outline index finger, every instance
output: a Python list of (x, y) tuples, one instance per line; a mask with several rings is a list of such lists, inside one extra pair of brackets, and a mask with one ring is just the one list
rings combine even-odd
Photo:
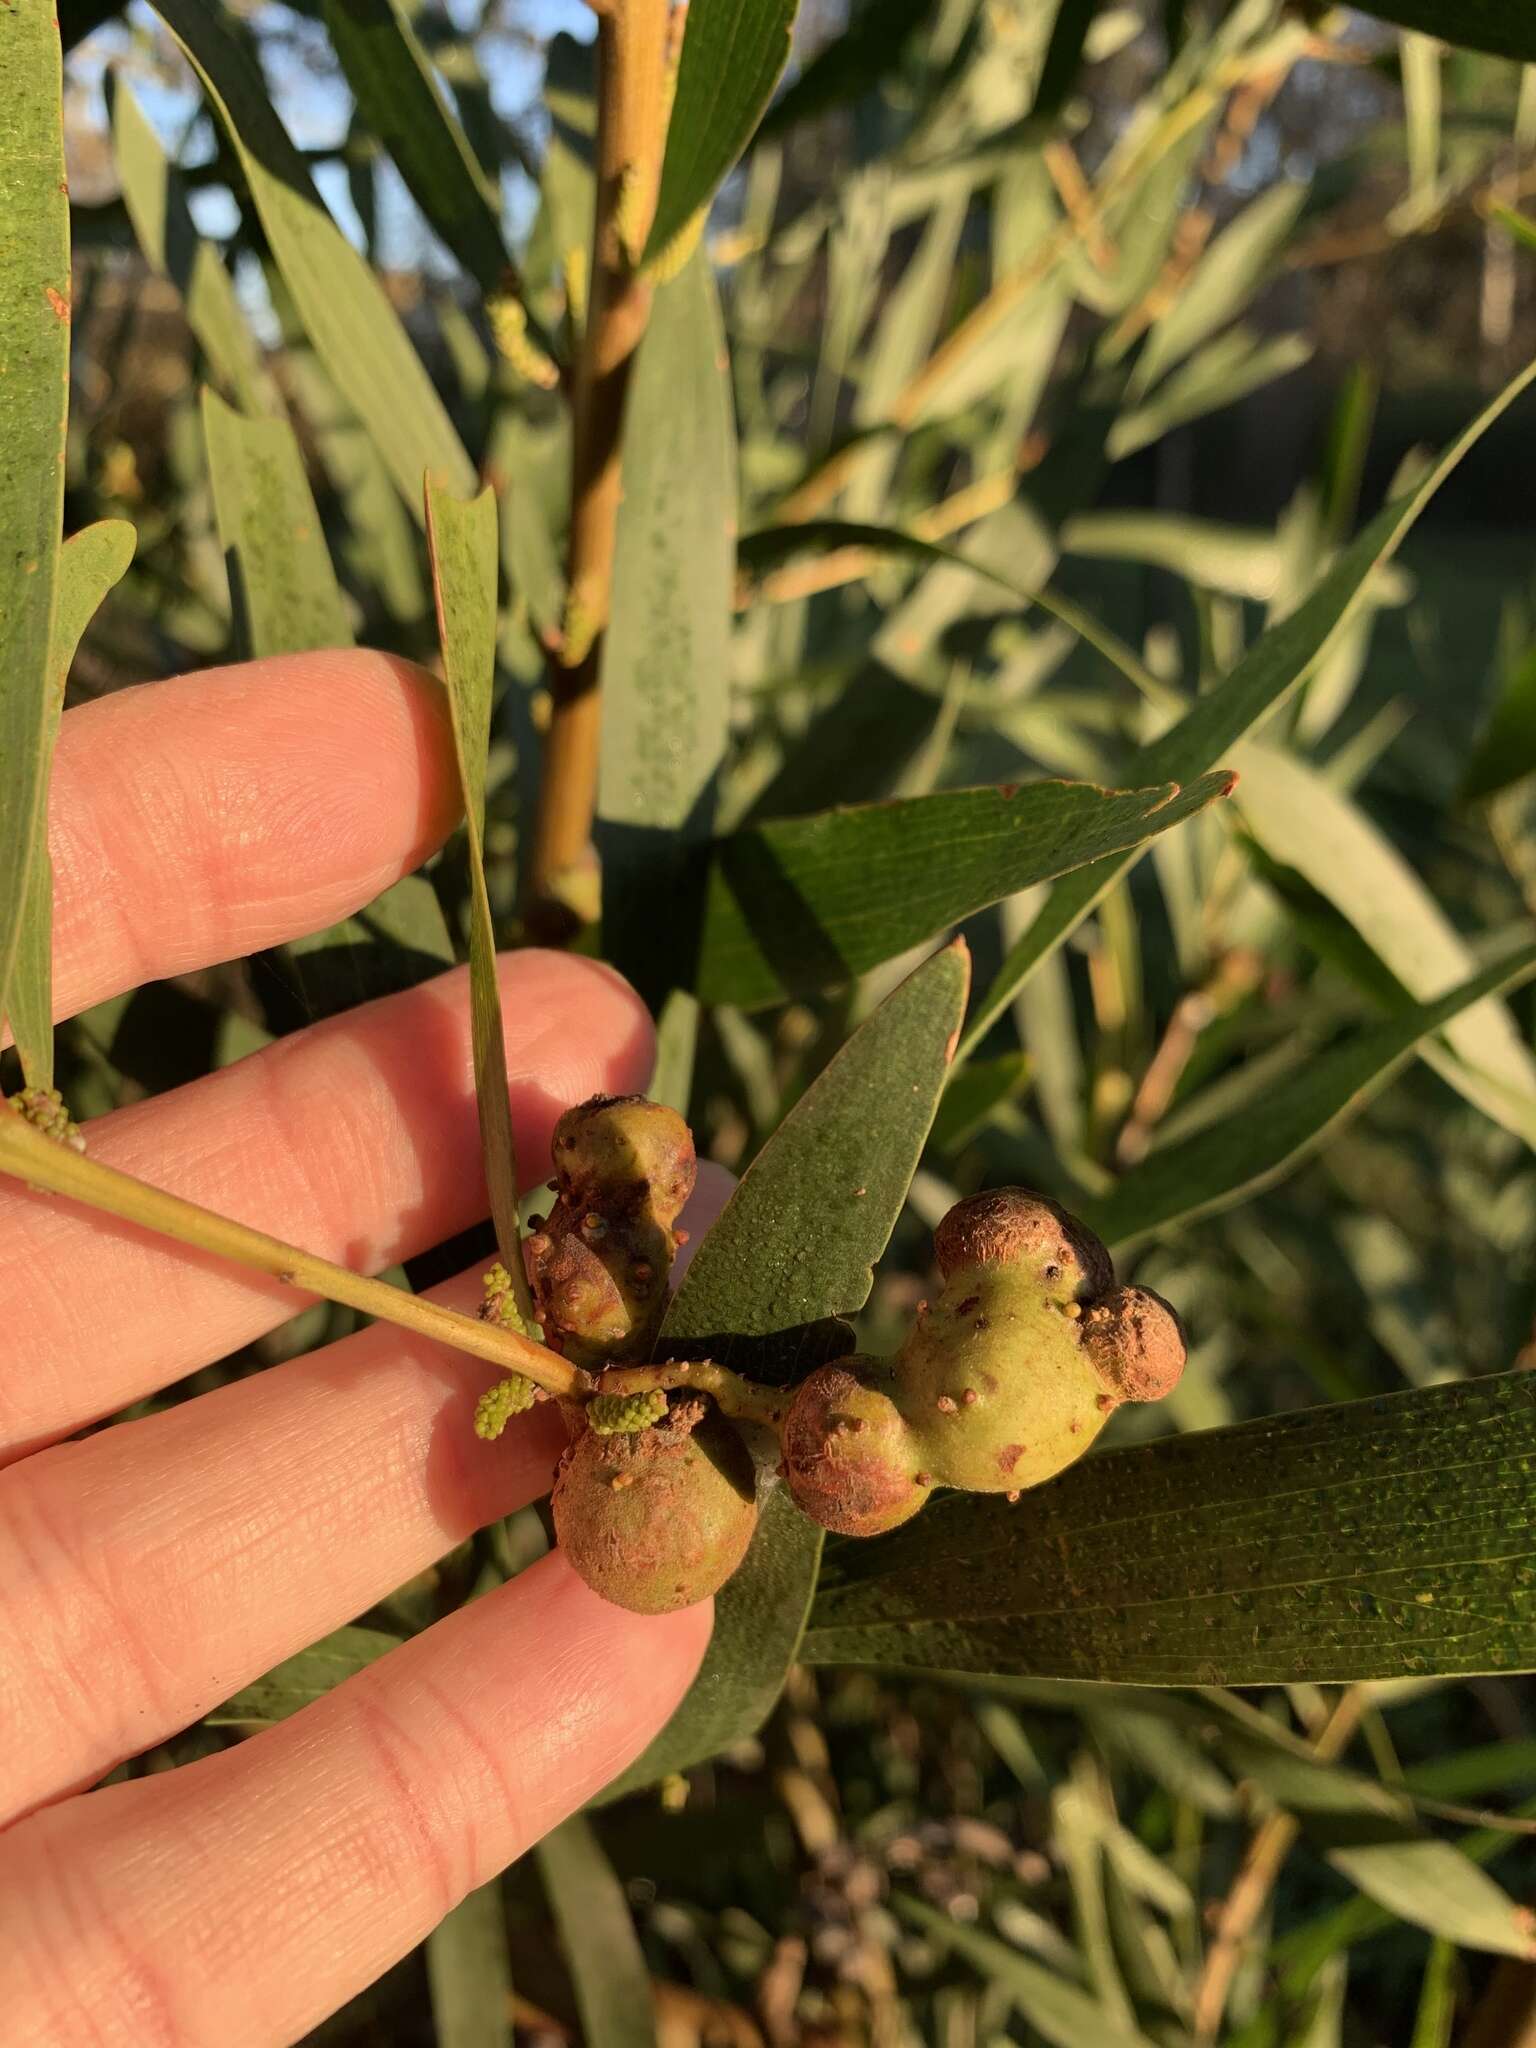
[(444, 693), (434, 678), (401, 659), (362, 649), (276, 657), (127, 689), (65, 714), (50, 795), (50, 846), (54, 868), (54, 1008), (61, 1018), (147, 981), (215, 964), (325, 927), (365, 905), (439, 847), (460, 815)]

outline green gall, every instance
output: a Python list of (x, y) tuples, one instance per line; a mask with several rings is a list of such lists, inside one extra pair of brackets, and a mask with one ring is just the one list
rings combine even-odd
[(660, 1421), (668, 1411), (668, 1400), (664, 1389), (654, 1388), (623, 1395), (597, 1395), (586, 1406), (586, 1420), (591, 1430), (598, 1435), (623, 1435), (637, 1433)]
[(670, 1272), (680, 1238), (675, 1221), (693, 1189), (696, 1163), (691, 1132), (676, 1112), (638, 1096), (592, 1099), (564, 1113), (556, 1126), (552, 1147), (556, 1198), (546, 1222), (525, 1241), (527, 1269), (546, 1339), (574, 1362), (588, 1369), (649, 1356), (666, 1307)]
[(533, 1382), (522, 1374), (512, 1373), (484, 1392), (477, 1402), (474, 1421), (475, 1435), (492, 1442), (500, 1436), (511, 1419), (529, 1409), (537, 1398), (537, 1390)]
[(585, 1429), (565, 1452), (551, 1498), (557, 1542), (583, 1580), (604, 1599), (636, 1613), (665, 1613), (693, 1605), (717, 1592), (742, 1562), (756, 1526), (755, 1472), (749, 1452), (731, 1425), (697, 1399), (673, 1407), (664, 1422), (635, 1434), (607, 1436)]
[(935, 1301), (921, 1314), (896, 1359), (893, 1397), (917, 1445), (925, 1472), (940, 1483), (969, 1491), (1014, 1493), (1042, 1483), (1082, 1456), (1121, 1400), (1157, 1398), (1176, 1382), (1184, 1361), (1184, 1335), (1172, 1310), (1145, 1289), (1116, 1288), (1109, 1253), (1087, 1228), (1056, 1204), (1026, 1188), (988, 1191), (959, 1204), (942, 1220), (934, 1239), (944, 1286)]
[(792, 1497), (806, 1514), (827, 1528), (846, 1535), (874, 1535), (895, 1527), (916, 1514), (928, 1498), (916, 1439), (884, 1386), (892, 1384), (891, 1369), (873, 1360), (856, 1358), (816, 1370), (797, 1390), (782, 1430), (783, 1472)]

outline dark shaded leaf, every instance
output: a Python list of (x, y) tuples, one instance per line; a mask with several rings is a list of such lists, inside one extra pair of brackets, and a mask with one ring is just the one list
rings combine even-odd
[(758, 129), (759, 139), (775, 138), (806, 119), (856, 100), (875, 89), (900, 67), (909, 38), (938, 8), (938, 0), (862, 0), (843, 31), (823, 46), (773, 104)]
[(576, 1815), (542, 1840), (536, 1853), (544, 1885), (555, 1918), (574, 1991), (585, 2048), (656, 2048), (656, 2027), (649, 1975), (623, 1889), (588, 1822)]
[(1271, 1418), (1089, 1458), (1011, 1506), (999, 1496), (944, 1497), (905, 1530), (837, 1553), (843, 1581), (820, 1589), (801, 1655), (815, 1663), (875, 1663), (1097, 1679), (1145, 1685), (1257, 1685), (1529, 1670), (1536, 1666), (1536, 1531), (1529, 1476), (1536, 1449), (1536, 1376), (1520, 1371)]
[(426, 1938), (425, 1957), (437, 2048), (513, 2048), (512, 1974), (501, 1882), (499, 1877), (469, 1893)]
[(665, 152), (657, 210), (645, 251), (646, 260), (655, 260), (709, 203), (751, 138), (788, 59), (797, 0), (692, 0), (688, 13)]
[(1536, 15), (1525, 0), (1370, 0), (1364, 11), (1404, 27), (1440, 38), (1448, 43), (1526, 62), (1536, 61)]
[(1171, 784), (1122, 792), (1057, 781), (948, 792), (764, 823), (718, 842), (709, 888), (698, 990), (701, 1000), (749, 1007), (839, 985), (1005, 896), (1168, 830), (1227, 793), (1233, 778), (1216, 772), (1183, 789)]

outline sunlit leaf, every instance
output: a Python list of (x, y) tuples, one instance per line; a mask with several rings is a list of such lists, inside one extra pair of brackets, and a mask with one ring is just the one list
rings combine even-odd
[(365, 423), (404, 500), (420, 517), (422, 476), (430, 471), (447, 486), (465, 495), (475, 487), (474, 471), (432, 383), (378, 279), (335, 224), (316, 192), (306, 164), (281, 123), (254, 60), (219, 8), (202, 0), (164, 0), (157, 10), (189, 58), (236, 151), (278, 266), (319, 357)]
[(750, 141), (790, 55), (790, 34), (799, 0), (690, 0), (663, 165), (657, 210), (645, 251), (648, 260), (657, 257), (709, 202)]
[[(1223, 683), (1200, 699), (1170, 731), (1141, 751), (1127, 767), (1134, 779), (1170, 777), (1187, 781), (1207, 771), (1301, 684), (1347, 629), (1383, 564), (1389, 560), (1438, 488), (1466, 454), (1536, 378), (1536, 362), (1516, 376), (1445, 451), (1413, 489), (1384, 509), (1336, 559), (1308, 600), (1258, 640)], [(960, 1051), (963, 1058), (976, 1047), (1039, 961), (1069, 936), (1131, 863), (1131, 856), (1116, 856), (1058, 882), (1032, 924), (1012, 948), (972, 1016)]]
[(68, 203), (65, 178), (59, 33), (50, 8), (31, 4), (0, 9), (0, 221), (0, 389), (3, 394), (4, 462), (0, 464), (0, 582), (0, 1025), (6, 1021), (35, 852), (45, 846), (48, 760), (56, 710), (54, 621), (62, 530), (71, 292)]
[(204, 389), (202, 411), (219, 533), (224, 549), (240, 653), (268, 655), (351, 645), (352, 633), (344, 601), (336, 581), (298, 444), (285, 419), (247, 417), (229, 407), (212, 389)]
[(146, 262), (176, 286), (208, 369), (229, 397), (247, 414), (281, 412), (280, 399), (264, 366), (256, 338), (240, 306), (230, 275), (219, 252), (196, 229), (183, 182), (129, 88), (114, 78), (111, 97), (113, 161), (121, 183), (124, 203)]
[(1430, 1003), (1410, 1006), (1315, 1055), (1273, 1086), (1241, 1118), (1223, 1118), (1157, 1149), (1124, 1176), (1107, 1195), (1085, 1206), (1086, 1217), (1107, 1243), (1122, 1244), (1223, 1207), (1280, 1177), (1391, 1080), (1425, 1039), (1452, 1024), (1474, 1004), (1529, 979), (1536, 970), (1536, 947), (1515, 953)]
[[(1247, 743), (1235, 757), (1239, 778), (1236, 802), (1244, 822), (1271, 860), (1301, 875), (1343, 915), (1374, 955), (1411, 996), (1426, 1001), (1470, 977), (1476, 965), (1474, 954), (1404, 858), (1358, 806), (1303, 761), (1261, 743)], [(1506, 1006), (1491, 1000), (1448, 1022), (1442, 1035), (1455, 1058), (1436, 1058), (1437, 1070), (1482, 1111), (1536, 1146), (1536, 1067)]]
[[(135, 529), (126, 521), (108, 519), (81, 531), (64, 544), (59, 557), (47, 719), (39, 739), (44, 787), (48, 785), (69, 672), (80, 639), (108, 592), (121, 578), (132, 559), (136, 542)], [(34, 849), (11, 990), (10, 1022), (26, 1080), (31, 1087), (48, 1088), (53, 1084), (52, 949), (52, 864), (47, 842), (46, 818)]]
[(484, 872), (482, 843), (486, 770), (496, 646), (499, 551), (495, 495), (489, 486), (472, 501), (459, 500), (429, 477), (426, 488), (427, 531), (444, 668), (465, 817), (470, 874), (470, 963), (473, 1054), (483, 1162), (497, 1241), (526, 1322), (533, 1321), (523, 1262), (517, 1204), (519, 1188), (512, 1128), (493, 923)]
[(701, 250), (676, 279), (659, 287), (631, 377), (625, 412), (624, 495), (618, 521), (611, 614), (601, 653), (602, 723), (596, 844), (602, 862), (604, 951), (653, 1003), (694, 981), (716, 783), (728, 736), (736, 503), (735, 433), (725, 340), (710, 265)]

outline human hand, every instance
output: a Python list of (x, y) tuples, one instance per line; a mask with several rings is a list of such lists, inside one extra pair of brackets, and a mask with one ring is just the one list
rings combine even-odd
[[(535, 1409), (494, 1446), (474, 1438), (473, 1405), (495, 1373), (471, 1358), (383, 1324), (156, 1414), (65, 1443), (58, 1440), (247, 1343), (295, 1312), (293, 1291), (132, 1227), (0, 1180), (0, 1825), (0, 2005), (10, 2048), (91, 2043), (269, 2045), (293, 2041), (420, 1940), (443, 1914), (611, 1779), (663, 1725), (694, 1673), (710, 1630), (708, 1607), (647, 1620), (602, 1604), (554, 1553), (272, 1729), (182, 1769), (88, 1790), (120, 1761), (169, 1738), (265, 1670), (360, 1613), (480, 1526), (545, 1491), (564, 1434), (553, 1406)], [(136, 985), (318, 930), (365, 903), (439, 844), (458, 814), (440, 694), (428, 678), (373, 654), (278, 659), (123, 693), (66, 716), (54, 779), (55, 993), (63, 1015)], [(90, 1155), (342, 1263), (376, 1272), (485, 1216), (463, 972), (307, 1028), (222, 1071), (94, 1122)], [(643, 1089), (653, 1056), (649, 1021), (632, 992), (606, 968), (531, 951), (504, 960), (501, 975), (517, 1152), (533, 1179), (561, 1108), (594, 1092)], [(478, 1277), (466, 1274), (438, 1296), (473, 1309)]]

